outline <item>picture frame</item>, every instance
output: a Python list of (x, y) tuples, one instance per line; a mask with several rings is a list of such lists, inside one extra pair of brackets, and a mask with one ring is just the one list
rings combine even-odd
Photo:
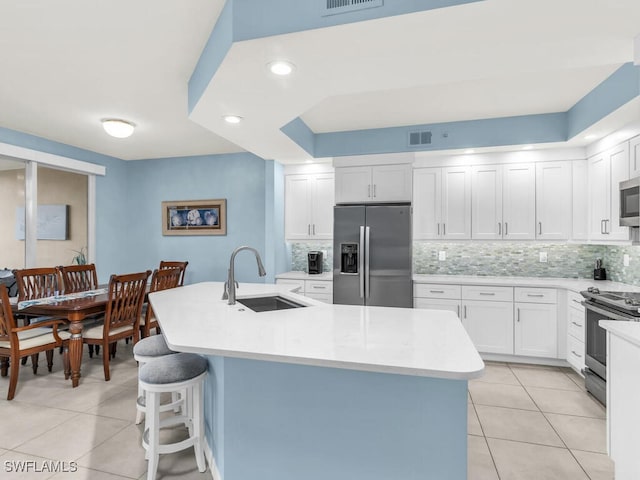
[(179, 235), (185, 236), (190, 235), (226, 235), (226, 199), (215, 199), (211, 200), (194, 200), (162, 201), (162, 232), (164, 236)]

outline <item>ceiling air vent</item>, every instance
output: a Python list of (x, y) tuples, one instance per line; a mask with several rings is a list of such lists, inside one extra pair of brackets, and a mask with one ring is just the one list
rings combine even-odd
[(429, 131), (412, 131), (414, 132), (409, 132), (408, 137), (408, 143), (410, 147), (414, 147), (431, 144), (432, 133)]
[(348, 12), (383, 6), (383, 0), (325, 0), (326, 4), (321, 16), (326, 16), (340, 14)]

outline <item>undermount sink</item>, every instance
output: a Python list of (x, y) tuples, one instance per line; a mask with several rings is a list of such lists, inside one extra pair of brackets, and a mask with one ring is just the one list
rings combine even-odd
[(261, 312), (306, 307), (306, 305), (301, 304), (281, 296), (277, 295), (273, 295), (271, 296), (235, 299), (237, 302), (256, 312)]

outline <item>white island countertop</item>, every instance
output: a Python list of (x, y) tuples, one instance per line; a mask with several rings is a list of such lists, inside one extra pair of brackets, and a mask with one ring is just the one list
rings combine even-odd
[(600, 327), (606, 330), (612, 334), (624, 339), (635, 345), (636, 347), (640, 347), (640, 322), (632, 321), (602, 320), (601, 319), (598, 323)]
[(325, 367), (462, 380), (476, 378), (482, 375), (484, 364), (459, 320), (453, 312), (404, 308), (374, 307), (323, 304), (312, 299), (290, 292), (290, 286), (266, 284), (241, 284), (237, 291), (237, 298), (279, 294), (308, 307), (266, 312), (254, 312), (241, 304), (229, 305), (222, 299), (223, 282), (205, 282), (150, 294), (150, 301), (169, 346), (177, 351)]

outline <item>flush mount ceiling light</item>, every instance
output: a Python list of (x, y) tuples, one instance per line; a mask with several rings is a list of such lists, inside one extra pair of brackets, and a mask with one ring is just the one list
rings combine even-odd
[(533, 149), (533, 146), (531, 145), (525, 145), (527, 146), (523, 146), (522, 149), (523, 150), (529, 150)]
[(235, 115), (227, 115), (223, 116), (224, 121), (230, 124), (239, 124), (243, 119), (242, 117)]
[(295, 65), (290, 62), (281, 60), (271, 62), (267, 66), (272, 74), (280, 76), (287, 76), (291, 74), (295, 69)]
[(593, 134), (589, 134), (585, 136), (584, 139), (588, 141), (591, 140), (593, 140), (597, 138), (597, 135)]
[(463, 152), (466, 154), (471, 154), (475, 153), (475, 150), (473, 149), (467, 149)]
[(134, 123), (119, 119), (104, 119), (101, 120), (104, 130), (110, 135), (117, 138), (126, 138), (132, 135), (136, 125)]

